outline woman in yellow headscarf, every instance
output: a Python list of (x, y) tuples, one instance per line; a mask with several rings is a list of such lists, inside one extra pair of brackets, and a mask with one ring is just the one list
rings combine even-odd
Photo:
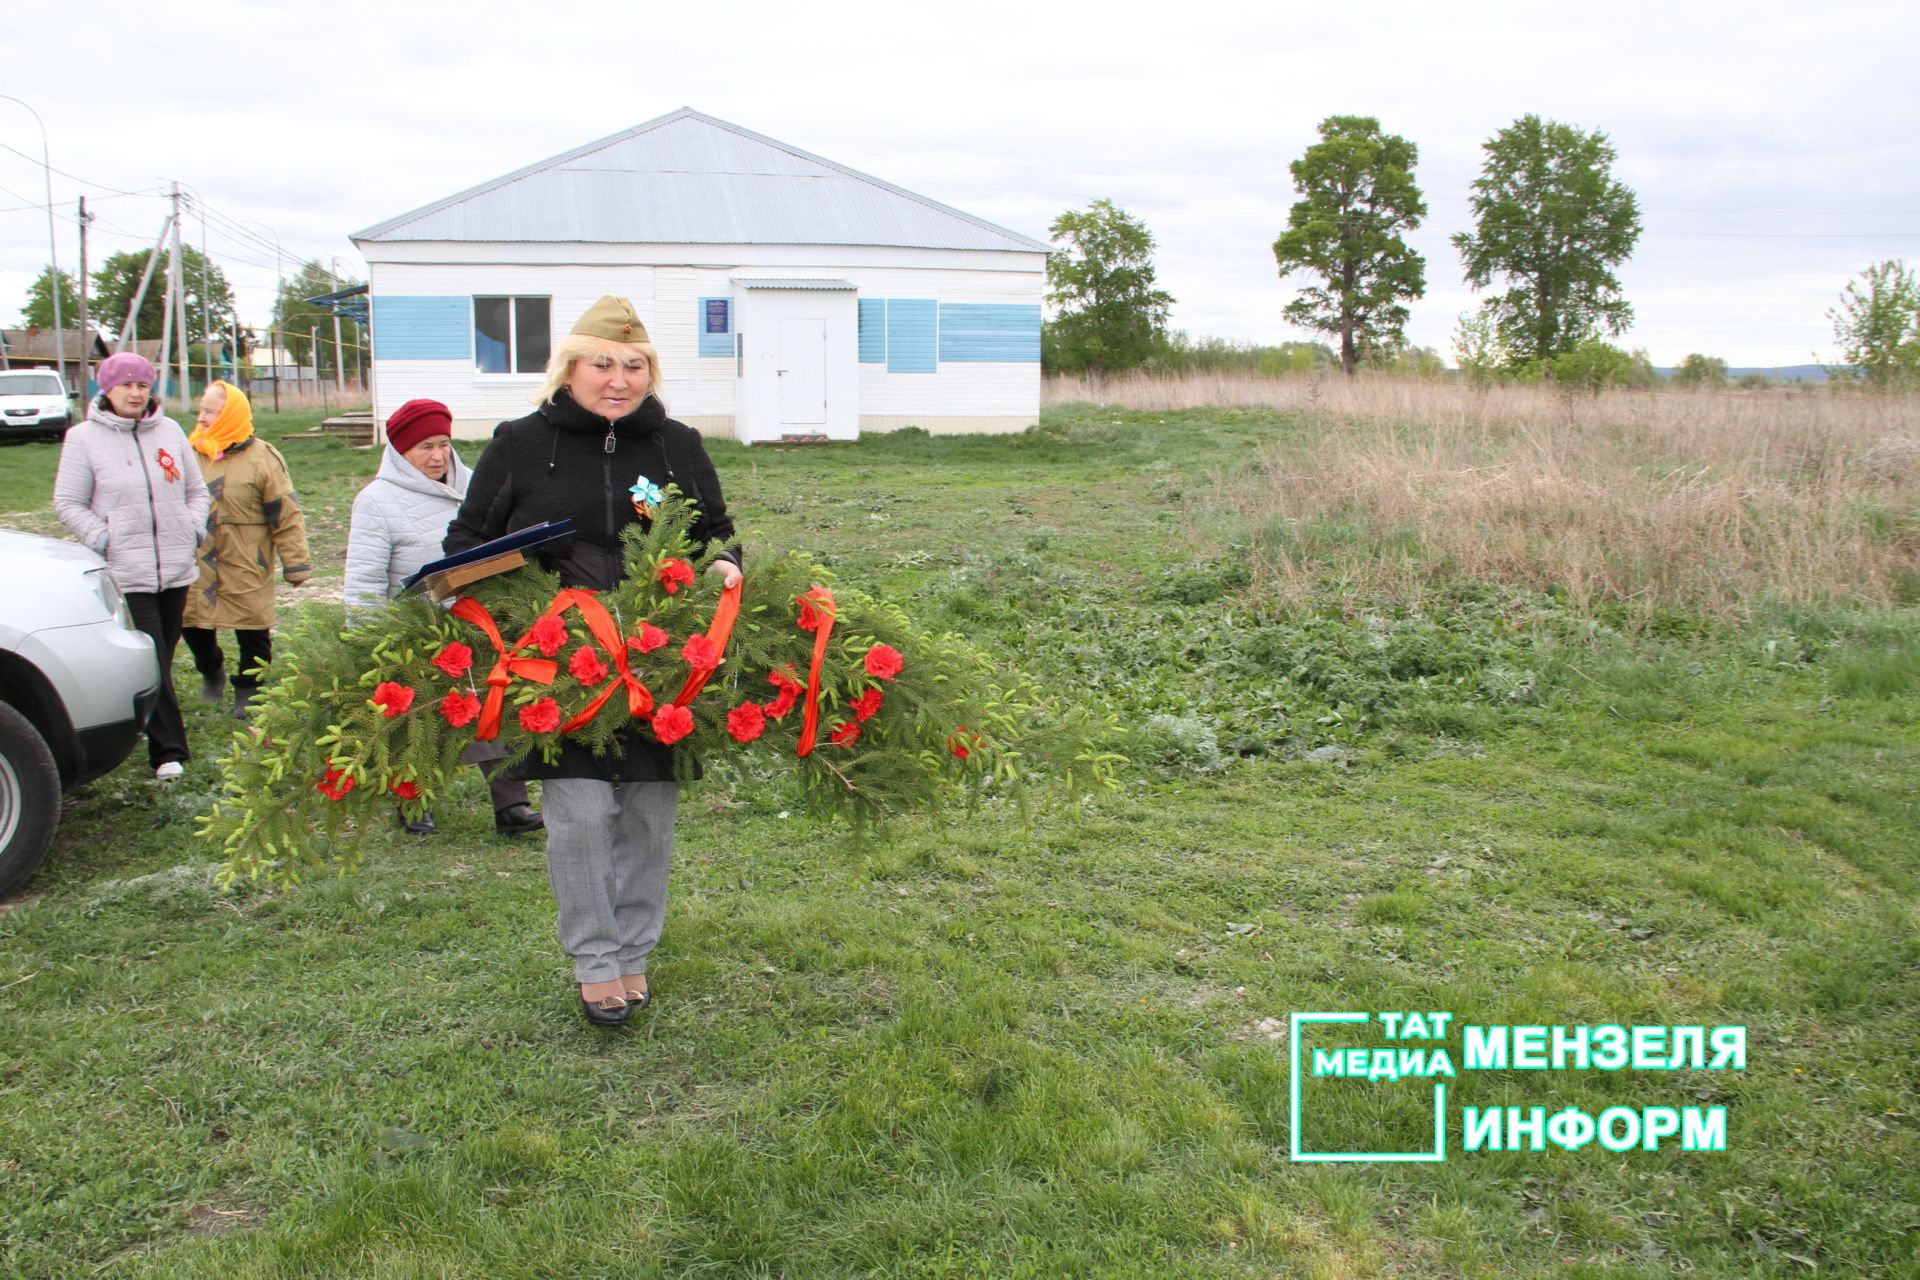
[(200, 579), (189, 592), (182, 636), (203, 679), (202, 699), (220, 702), (229, 679), (215, 629), (228, 627), (237, 633), (240, 658), (231, 680), (235, 695), (234, 716), (243, 716), (271, 656), (271, 629), (276, 617), (272, 562), (277, 559), (286, 582), (297, 587), (312, 575), (303, 520), (284, 456), (272, 445), (254, 436), (250, 401), (240, 389), (219, 380), (210, 385), (201, 400), (196, 428), (188, 441), (199, 454), (211, 502), (207, 535), (199, 548)]

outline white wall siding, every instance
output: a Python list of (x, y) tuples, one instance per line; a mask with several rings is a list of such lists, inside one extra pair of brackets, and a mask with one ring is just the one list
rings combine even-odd
[(892, 416), (918, 414), (994, 417), (1037, 413), (1040, 399), (1040, 366), (1036, 363), (942, 363), (934, 374), (889, 374), (884, 364), (860, 364), (860, 405), (862, 414)]

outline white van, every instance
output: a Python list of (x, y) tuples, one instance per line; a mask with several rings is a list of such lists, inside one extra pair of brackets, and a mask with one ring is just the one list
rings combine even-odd
[(49, 370), (0, 370), (0, 438), (28, 436), (61, 439), (72, 422), (72, 410), (59, 377)]

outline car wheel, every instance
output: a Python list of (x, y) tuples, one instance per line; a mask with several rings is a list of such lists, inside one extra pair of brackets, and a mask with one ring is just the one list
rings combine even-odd
[(45, 858), (58, 824), (63, 791), (53, 754), (32, 724), (12, 706), (0, 702), (0, 899), (11, 895), (29, 880)]

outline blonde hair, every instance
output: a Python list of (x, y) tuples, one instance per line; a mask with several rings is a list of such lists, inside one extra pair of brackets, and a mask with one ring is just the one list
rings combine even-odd
[(650, 343), (618, 343), (585, 334), (571, 333), (560, 340), (551, 353), (542, 387), (533, 398), (533, 403), (552, 403), (559, 392), (570, 382), (574, 366), (579, 360), (605, 354), (622, 354), (636, 350), (647, 358), (649, 366), (648, 394), (665, 404), (661, 389), (662, 375), (660, 358), (657, 349)]

